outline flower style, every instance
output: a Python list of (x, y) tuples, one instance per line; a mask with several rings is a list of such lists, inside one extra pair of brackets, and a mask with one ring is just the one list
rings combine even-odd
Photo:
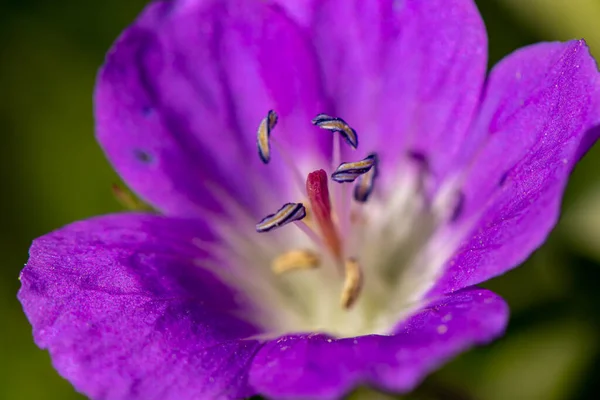
[(165, 0), (153, 2), (116, 42), (99, 73), (95, 96), (97, 138), (114, 167), (133, 190), (161, 213), (121, 213), (77, 222), (34, 240), (18, 296), (33, 327), (35, 342), (51, 354), (55, 368), (81, 392), (96, 399), (235, 399), (260, 394), (271, 398), (334, 399), (363, 384), (394, 392), (408, 392), (442, 362), (476, 344), (487, 343), (502, 334), (508, 318), (507, 306), (498, 295), (473, 286), (517, 266), (543, 242), (558, 218), (561, 197), (572, 168), (598, 137), (600, 120), (600, 76), (583, 40), (532, 45), (507, 56), (486, 77), (486, 29), (472, 0)]

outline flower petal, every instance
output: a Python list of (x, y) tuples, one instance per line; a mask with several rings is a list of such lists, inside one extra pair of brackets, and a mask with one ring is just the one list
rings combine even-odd
[(486, 343), (503, 333), (508, 317), (508, 308), (500, 297), (486, 290), (475, 288), (470, 288), (435, 301), (400, 325), (393, 336), (367, 336), (337, 340), (324, 335), (306, 335), (285, 337), (267, 344), (258, 352), (250, 373), (250, 382), (260, 393), (277, 398), (312, 399), (337, 399), (358, 385), (369, 384), (392, 392), (407, 392), (416, 386), (426, 375), (448, 359), (474, 345)]
[(459, 221), (448, 235), (456, 236), (467, 226), (473, 226), (455, 256), (450, 260), (445, 274), (433, 293), (449, 292), (484, 281), (502, 273), (524, 261), (544, 240), (557, 221), (562, 195), (571, 170), (580, 158), (596, 140), (600, 133), (600, 73), (583, 40), (564, 43), (542, 43), (522, 49), (507, 57), (491, 73), (480, 114), (474, 126), (464, 151), (476, 154), (463, 187), (464, 201)]
[(478, 103), (485, 76), (487, 53), (487, 41), (485, 28), (474, 2), (470, 0), (367, 0), (359, 1), (337, 0), (304, 1), (287, 10), (302, 22), (311, 17), (311, 27), (324, 75), (324, 84), (336, 107), (336, 115), (343, 118), (358, 131), (362, 150), (366, 153), (376, 151), (380, 155), (384, 180), (396, 176), (399, 160), (405, 160), (408, 152), (417, 153), (426, 159), (433, 178), (442, 178), (457, 155)]
[[(95, 98), (98, 140), (116, 169), (129, 185), (147, 201), (169, 215), (197, 216), (205, 209), (221, 211), (224, 199), (243, 200), (244, 207), (255, 211), (267, 191), (271, 195), (279, 190), (285, 164), (277, 154), (268, 169), (259, 159), (256, 144), (256, 130), (271, 108), (279, 113), (279, 123), (273, 134), (280, 141), (288, 144), (302, 163), (306, 157), (330, 157), (331, 137), (311, 126), (310, 119), (324, 108), (319, 84), (320, 76), (314, 53), (296, 25), (275, 5), (260, 1), (176, 0), (153, 2), (119, 38), (108, 55), (98, 77)], [(267, 205), (256, 213), (255, 217), (271, 207)]]
[(196, 223), (148, 215), (128, 214), (101, 217), (73, 224), (35, 240), (30, 251), (30, 258), (20, 278), (22, 283), (19, 298), (32, 325), (36, 344), (50, 352), (55, 368), (81, 392), (95, 399), (143, 399), (238, 398), (253, 394), (247, 384), (247, 368), (260, 345), (255, 341), (238, 339), (254, 334), (256, 329), (237, 317), (244, 311), (232, 291), (194, 263), (207, 255), (192, 243), (197, 238), (210, 239), (208, 232)]

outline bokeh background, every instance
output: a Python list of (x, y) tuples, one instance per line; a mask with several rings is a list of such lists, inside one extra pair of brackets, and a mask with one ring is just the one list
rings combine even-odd
[[(113, 40), (144, 6), (145, 0), (54, 0), (1, 0), (0, 8), (0, 127), (3, 140), (0, 145), (0, 258), (0, 399), (80, 399), (69, 384), (52, 369), (48, 355), (34, 346), (29, 325), (15, 296), (19, 286), (18, 273), (27, 259), (27, 250), (32, 239), (72, 221), (121, 209), (109, 189), (118, 180), (95, 142), (93, 134), (92, 95), (96, 71)], [(600, 149), (598, 145), (577, 168), (568, 188), (561, 221), (545, 246), (535, 253), (525, 265), (486, 285), (507, 298), (512, 310), (512, 319), (505, 337), (491, 345), (464, 354), (433, 375), (409, 399), (524, 399), (529, 400), (592, 399), (600, 394)], [(479, 5), (490, 35), (490, 66), (517, 47), (544, 40), (586, 38), (596, 56), (600, 58), (600, 0), (480, 0)]]

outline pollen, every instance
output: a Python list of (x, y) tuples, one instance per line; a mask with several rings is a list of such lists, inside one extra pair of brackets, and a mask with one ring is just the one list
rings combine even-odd
[(312, 121), (313, 124), (323, 129), (331, 131), (339, 134), (343, 137), (347, 144), (356, 149), (358, 145), (358, 137), (356, 131), (347, 124), (343, 119), (339, 118), (332, 117), (328, 115), (324, 114), (318, 114)]
[(267, 164), (270, 162), (271, 154), (270, 140), (271, 132), (275, 127), (278, 120), (278, 116), (273, 110), (269, 110), (269, 111), (266, 117), (260, 124), (257, 133), (257, 141), (258, 153), (263, 163)]
[(316, 252), (309, 250), (292, 250), (278, 256), (272, 263), (272, 269), (275, 274), (281, 274), (292, 271), (299, 270), (304, 270), (317, 268), (321, 263), (320, 257)]
[(368, 155), (373, 158), (373, 163), (372, 168), (358, 178), (358, 181), (354, 188), (353, 196), (356, 201), (361, 203), (365, 203), (368, 199), (372, 192), (375, 186), (375, 181), (377, 177), (378, 173), (378, 159), (376, 154), (372, 153), (373, 154)]
[(362, 175), (368, 173), (372, 169), (376, 162), (376, 157), (372, 154), (360, 161), (354, 162), (347, 162), (343, 163), (333, 172), (331, 176), (333, 180), (339, 183), (353, 182)]
[(357, 259), (351, 258), (345, 261), (345, 279), (340, 299), (341, 306), (345, 309), (351, 308), (355, 303), (358, 298), (363, 285), (363, 274)]
[(302, 203), (285, 203), (276, 213), (268, 215), (256, 225), (257, 232), (267, 232), (274, 229), (302, 219), (306, 216), (305, 208)]

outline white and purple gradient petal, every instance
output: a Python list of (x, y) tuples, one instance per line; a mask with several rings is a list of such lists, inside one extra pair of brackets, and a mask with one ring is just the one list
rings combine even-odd
[[(311, 21), (307, 23), (323, 73), (325, 91), (333, 100), (336, 114), (345, 117), (361, 135), (361, 146), (365, 152), (378, 151), (383, 177), (386, 182), (393, 182), (399, 168), (405, 167), (407, 154), (414, 153), (425, 158), (432, 178), (439, 182), (451, 171), (478, 104), (482, 87), (484, 83), (487, 58), (487, 38), (483, 22), (473, 2), (461, 0), (400, 1), (396, 0), (365, 0), (361, 1), (330, 0), (309, 2)], [(291, 7), (287, 1), (282, 0), (282, 7)], [(298, 13), (296, 5), (289, 12)]]
[(408, 391), (428, 372), (450, 357), (474, 344), (485, 343), (502, 334), (508, 314), (506, 304), (497, 295), (481, 289), (469, 289), (435, 301), (398, 327), (392, 336), (368, 336), (338, 340), (324, 335), (293, 335), (263, 342), (248, 338), (262, 332), (245, 321), (253, 310), (208, 272), (195, 266), (197, 260), (207, 256), (192, 243), (198, 238), (211, 239), (211, 234), (196, 221), (141, 214), (122, 214), (95, 218), (70, 225), (36, 240), (31, 249), (31, 259), (21, 274), (22, 288), (18, 295), (33, 326), (36, 344), (50, 352), (55, 368), (79, 390), (94, 399), (162, 400), (207, 398), (216, 399), (237, 399), (259, 393), (278, 398), (337, 398), (361, 382), (396, 391)]
[(234, 292), (204, 270), (195, 266), (194, 261), (208, 256), (193, 245), (192, 239), (202, 238), (211, 241), (210, 233), (199, 222), (141, 214), (124, 214), (97, 218), (75, 223), (36, 240), (30, 249), (30, 260), (21, 275), (22, 288), (19, 293), (19, 298), (32, 325), (36, 344), (50, 351), (55, 368), (81, 392), (95, 399), (149, 399), (239, 398), (253, 394), (247, 383), (247, 368), (261, 345), (255, 341), (238, 341), (257, 333), (257, 329), (236, 316), (248, 311), (239, 305)]
[(508, 306), (499, 296), (484, 289), (470, 288), (434, 301), (398, 326), (391, 336), (370, 335), (353, 338), (336, 339), (325, 335), (304, 335), (284, 337), (267, 343), (257, 355), (250, 373), (250, 382), (259, 392), (278, 399), (337, 399), (360, 384), (371, 385), (386, 391), (403, 393), (411, 390), (422, 380), (424, 376), (458, 353), (477, 344), (485, 344), (501, 335), (504, 331), (508, 315)]
[[(507, 305), (497, 295), (472, 286), (515, 267), (542, 243), (557, 221), (562, 194), (573, 166), (600, 135), (600, 74), (583, 41), (538, 44), (515, 52), (500, 63), (485, 82), (487, 43), (484, 25), (472, 0), (296, 0), (155, 0), (115, 43), (99, 73), (95, 96), (97, 136), (111, 163), (131, 188), (165, 215), (122, 214), (75, 223), (35, 240), (23, 274), (19, 298), (34, 329), (35, 342), (51, 354), (55, 368), (81, 392), (95, 399), (138, 399), (239, 398), (259, 393), (275, 398), (336, 399), (362, 383), (397, 392), (408, 392), (441, 363), (473, 345), (485, 343), (501, 335), (508, 319)], [(199, 264), (233, 267), (248, 282), (257, 272), (251, 262), (233, 266), (223, 265), (222, 250), (240, 243), (218, 229), (222, 223), (239, 231), (245, 229), (229, 205), (235, 202), (243, 217), (258, 220), (295, 194), (279, 153), (267, 169), (257, 156), (255, 130), (270, 108), (281, 115), (273, 135), (297, 157), (303, 172), (331, 162), (331, 135), (311, 126), (310, 119), (322, 112), (344, 118), (360, 134), (361, 152), (377, 152), (381, 161), (381, 194), (393, 194), (403, 181), (397, 177), (415, 172), (408, 155), (416, 155), (425, 163), (430, 185), (425, 196), (432, 199), (447, 189), (462, 199), (456, 212), (430, 233), (434, 239), (409, 250), (410, 254), (426, 249), (439, 258), (423, 258), (415, 265), (395, 254), (408, 243), (390, 243), (385, 268), (419, 291), (394, 294), (375, 311), (394, 321), (382, 335), (336, 336), (291, 329), (273, 340), (257, 315), (265, 306)], [(393, 210), (385, 209), (386, 228), (405, 225)], [(397, 298), (420, 305), (408, 315), (394, 307)], [(326, 280), (314, 285), (316, 274), (305, 286), (321, 289), (331, 286)], [(374, 271), (367, 271), (366, 291), (370, 289)], [(338, 307), (325, 301), (319, 308)]]
[(485, 281), (514, 267), (525, 260), (545, 239), (558, 220), (562, 196), (570, 174), (575, 165), (600, 135), (600, 73), (583, 40), (564, 43), (543, 43), (521, 49), (502, 60), (492, 71), (488, 80), (480, 112), (471, 129), (463, 150), (468, 160), (462, 190), (464, 200), (459, 221), (450, 229), (451, 235), (469, 225), (473, 226), (452, 259), (448, 261), (445, 273), (436, 286), (434, 293), (446, 293)]
[[(301, 161), (308, 164), (330, 158), (331, 139), (311, 126), (310, 119), (319, 112), (328, 110), (320, 86), (320, 74), (307, 37), (302, 35), (299, 28), (277, 7), (268, 7), (254, 0), (226, 1), (215, 0), (169, 1), (153, 2), (115, 43), (100, 71), (95, 96), (95, 108), (97, 137), (107, 156), (123, 179), (145, 200), (167, 215), (200, 216), (206, 210), (223, 211), (223, 199), (243, 199), (247, 209), (257, 211), (258, 206), (270, 199), (261, 194), (268, 190), (276, 195), (276, 189), (288, 187), (281, 181), (282, 161), (274, 156), (271, 168), (266, 169), (257, 156), (255, 131), (269, 109), (276, 109), (281, 119), (272, 135), (293, 147), (295, 153), (312, 157)], [(247, 175), (257, 175), (263, 179), (247, 179)]]

